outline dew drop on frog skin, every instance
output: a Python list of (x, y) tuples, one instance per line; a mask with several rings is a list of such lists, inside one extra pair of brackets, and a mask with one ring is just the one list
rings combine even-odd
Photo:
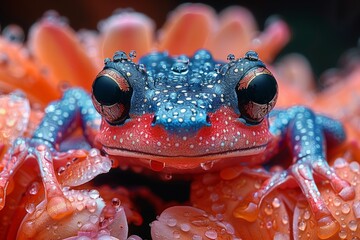
[(129, 52), (129, 57), (132, 61), (135, 57), (136, 59), (137, 54), (135, 50), (133, 50)]
[(164, 162), (160, 162), (155, 160), (149, 160), (149, 162), (150, 168), (154, 171), (160, 172), (161, 171), (165, 168), (165, 164)]
[(227, 56), (227, 60), (231, 62), (235, 60), (235, 58), (234, 54), (228, 54)]

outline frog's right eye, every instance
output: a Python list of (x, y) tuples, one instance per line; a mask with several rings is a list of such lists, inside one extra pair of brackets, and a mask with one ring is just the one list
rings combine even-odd
[(92, 99), (96, 110), (111, 124), (121, 124), (128, 118), (132, 93), (133, 91), (128, 81), (118, 71), (109, 68), (105, 69), (99, 73), (93, 83), (92, 88)]

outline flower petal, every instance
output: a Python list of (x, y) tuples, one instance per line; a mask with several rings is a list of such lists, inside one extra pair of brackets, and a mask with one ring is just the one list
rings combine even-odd
[(197, 4), (184, 4), (179, 7), (173, 12), (160, 32), (159, 50), (168, 52), (173, 55), (178, 55), (182, 54), (191, 55), (197, 50), (204, 47), (209, 38), (217, 26), (216, 17), (213, 9), (207, 5)]
[(73, 30), (59, 19), (53, 16), (44, 18), (32, 26), (29, 35), (29, 47), (36, 58), (47, 68), (57, 81), (55, 85), (67, 83), (73, 86), (80, 86), (90, 91), (90, 88), (95, 77), (99, 69), (96, 69), (95, 65), (88, 56)]
[(50, 80), (32, 60), (27, 49), (23, 46), (17, 43), (9, 42), (1, 37), (0, 38), (0, 87), (3, 93), (18, 90), (24, 91), (29, 99), (34, 103), (39, 103), (45, 105), (50, 101), (54, 100), (60, 96), (60, 92), (56, 85)]
[(250, 48), (258, 52), (261, 59), (266, 62), (271, 62), (275, 57), (278, 53), (285, 45), (290, 39), (290, 30), (287, 24), (283, 20), (279, 19), (273, 19), (265, 30), (255, 39), (253, 41)]
[(239, 199), (245, 199), (245, 197), (255, 191), (261, 184), (263, 180), (243, 174), (235, 175), (229, 179), (225, 179), (222, 177), (229, 174), (223, 174), (215, 173), (213, 174), (207, 174), (202, 177), (197, 178), (192, 184), (191, 191), (191, 201), (195, 207), (205, 210), (209, 214), (234, 226), (234, 232), (238, 238), (245, 239), (253, 239), (257, 238), (266, 239), (273, 239), (276, 237), (283, 239), (289, 239), (290, 228), (289, 225), (289, 216), (286, 210), (285, 204), (282, 200), (283, 195), (278, 191), (274, 191), (266, 197), (260, 207), (258, 216), (254, 222), (249, 222), (237, 216), (237, 209), (239, 206)]
[(231, 53), (242, 56), (248, 51), (251, 41), (257, 32), (257, 26), (254, 18), (250, 11), (245, 8), (236, 6), (232, 6), (222, 11), (220, 15), (219, 29), (212, 39), (208, 45), (208, 48), (212, 51), (213, 55), (216, 59), (226, 60), (227, 55)]
[(112, 16), (100, 24), (100, 31), (102, 40), (100, 42), (100, 49), (102, 49), (103, 57), (106, 58), (106, 57), (111, 58), (116, 51), (121, 51), (128, 52), (135, 50), (138, 56), (142, 56), (150, 51), (153, 46), (154, 42), (154, 30), (155, 26), (153, 21), (145, 15), (140, 13), (134, 12), (122, 12)]
[(233, 227), (229, 224), (213, 219), (202, 210), (188, 206), (174, 206), (176, 207), (171, 207), (162, 212), (159, 218), (155, 221), (151, 223), (151, 233), (152, 239), (166, 240), (179, 239), (187, 239), (191, 240), (196, 239), (232, 239), (236, 237), (232, 233)]

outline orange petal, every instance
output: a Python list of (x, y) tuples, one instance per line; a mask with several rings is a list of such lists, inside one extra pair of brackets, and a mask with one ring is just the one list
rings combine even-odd
[(157, 220), (151, 223), (151, 233), (152, 239), (170, 240), (175, 239), (187, 239), (191, 240), (196, 239), (234, 239), (233, 228), (230, 224), (213, 219), (202, 210), (188, 206), (175, 206), (167, 209), (163, 212), (161, 214)]
[(133, 50), (135, 50), (139, 58), (150, 51), (153, 45), (154, 39), (154, 22), (149, 18), (143, 14), (134, 12), (122, 12), (112, 16), (103, 22), (100, 26), (100, 31), (102, 40), (100, 43), (100, 48), (102, 52), (104, 58), (112, 58), (112, 57), (116, 51), (123, 51), (128, 53)]
[(289, 238), (290, 231), (289, 218), (284, 202), (282, 200), (283, 195), (278, 191), (274, 191), (266, 197), (258, 210), (258, 215), (252, 218), (256, 221), (250, 222), (246, 221), (237, 216), (237, 209), (239, 206), (239, 199), (243, 199), (249, 194), (259, 188), (263, 180), (243, 174), (235, 177), (228, 180), (222, 179), (221, 174), (217, 173), (207, 174), (202, 177), (197, 178), (192, 184), (191, 191), (191, 201), (195, 207), (205, 210), (209, 215), (214, 216), (234, 226), (234, 231), (237, 237), (243, 239), (273, 239), (282, 237), (286, 239)]
[(56, 220), (50, 217), (47, 210), (47, 201), (43, 201), (27, 214), (19, 228), (17, 239), (63, 239), (78, 235), (78, 232), (85, 233), (90, 236), (96, 237), (100, 230), (105, 228), (111, 235), (121, 239), (126, 239), (128, 231), (128, 228), (123, 208), (120, 207), (111, 214), (111, 219), (106, 219), (110, 216), (104, 215), (108, 206), (105, 206), (104, 202), (98, 195), (94, 196), (92, 195), (92, 191), (78, 190), (70, 190), (65, 193), (75, 211), (72, 215)]
[(213, 9), (206, 5), (198, 4), (184, 4), (179, 7), (173, 12), (163, 28), (160, 36), (159, 47), (160, 51), (167, 51), (171, 54), (176, 55), (184, 54), (191, 55), (197, 50), (204, 47), (209, 38), (214, 32), (214, 28), (217, 28), (215, 14)]
[(29, 119), (30, 112), (30, 108), (29, 103), (27, 99), (22, 97), (15, 94), (8, 95), (1, 95), (0, 98), (0, 142), (5, 145), (6, 150), (13, 142), (16, 138), (22, 136), (27, 127)]
[(304, 56), (299, 54), (293, 53), (294, 54), (289, 54), (281, 58), (276, 64), (276, 71), (278, 76), (278, 80), (283, 82), (288, 85), (294, 86), (301, 94), (306, 95), (314, 94), (316, 90), (315, 81), (311, 67), (310, 63)]
[(222, 60), (226, 60), (227, 55), (230, 53), (237, 55), (243, 56), (249, 49), (250, 44), (257, 31), (256, 23), (254, 18), (250, 11), (242, 7), (233, 6), (224, 10), (220, 15), (220, 24), (219, 28), (211, 42), (208, 47), (211, 51), (216, 59)]
[(258, 52), (260, 59), (266, 62), (271, 62), (282, 48), (285, 46), (290, 39), (290, 30), (287, 24), (283, 21), (279, 19), (276, 19), (271, 21), (269, 26), (257, 37), (259, 38), (254, 39), (250, 47), (252, 49)]
[(352, 239), (356, 236), (360, 236), (360, 200), (359, 202), (360, 191), (359, 187), (360, 181), (360, 167), (358, 162), (347, 163), (344, 159), (338, 158), (334, 163), (334, 167), (339, 176), (348, 181), (354, 186), (356, 193), (355, 199), (346, 201), (336, 194), (328, 183), (318, 184), (321, 195), (326, 201), (327, 206), (334, 218), (338, 221), (337, 226), (333, 224), (326, 225), (322, 228), (318, 228), (316, 222), (314, 215), (310, 210), (308, 203), (305, 199), (303, 200), (300, 199), (296, 206), (294, 214), (293, 230), (295, 239), (329, 239), (333, 240), (338, 239)]
[(60, 93), (56, 85), (46, 76), (42, 72), (29, 57), (28, 51), (22, 45), (10, 42), (0, 37), (0, 50), (1, 54), (0, 58), (0, 87), (3, 92), (11, 92), (19, 89), (25, 92), (28, 98), (34, 103), (38, 103), (45, 105), (50, 101), (59, 97)]
[(50, 70), (57, 82), (53, 84), (58, 85), (64, 83), (68, 83), (74, 86), (81, 86), (88, 90), (89, 90), (96, 75), (99, 70), (95, 68), (93, 63), (86, 53), (85, 50), (77, 38), (76, 33), (69, 27), (54, 16), (50, 16), (45, 18), (32, 26), (29, 36), (29, 45), (34, 55), (44, 66)]

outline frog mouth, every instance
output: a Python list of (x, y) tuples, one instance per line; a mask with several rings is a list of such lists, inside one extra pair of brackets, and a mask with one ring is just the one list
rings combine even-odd
[(266, 144), (256, 146), (247, 148), (230, 150), (201, 154), (186, 155), (178, 154), (158, 154), (136, 150), (132, 150), (123, 148), (116, 148), (107, 146), (103, 146), (103, 149), (107, 154), (112, 156), (127, 157), (146, 159), (155, 160), (160, 160), (173, 159), (171, 160), (190, 159), (202, 160), (205, 159), (207, 160), (229, 158), (251, 156), (255, 155), (260, 154), (266, 149), (267, 144)]

